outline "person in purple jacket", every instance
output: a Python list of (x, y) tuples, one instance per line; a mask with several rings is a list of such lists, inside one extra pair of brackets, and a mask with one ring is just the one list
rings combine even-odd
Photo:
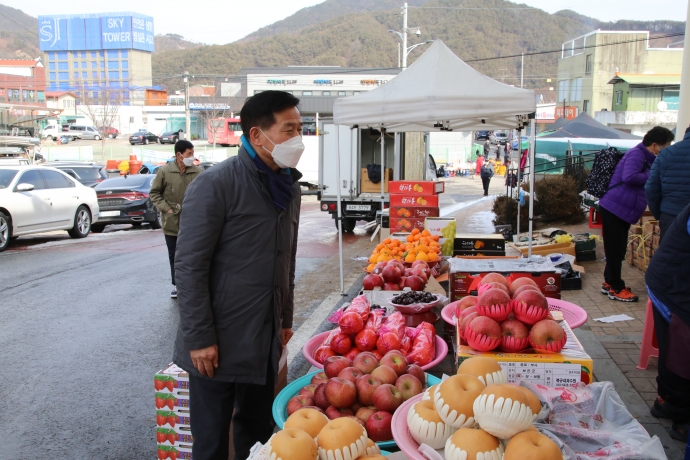
[(605, 280), (600, 291), (614, 301), (635, 302), (639, 300), (625, 284), (621, 274), (622, 264), (625, 256), (630, 226), (639, 220), (647, 207), (644, 187), (649, 177), (652, 164), (661, 150), (670, 145), (675, 136), (669, 129), (657, 126), (648, 131), (640, 144), (626, 152), (618, 164), (610, 181), (608, 190), (599, 201), (606, 260), (604, 275)]

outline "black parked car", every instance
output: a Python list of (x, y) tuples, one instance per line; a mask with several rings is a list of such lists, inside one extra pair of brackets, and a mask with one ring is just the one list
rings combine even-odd
[(108, 179), (95, 186), (99, 207), (99, 217), (97, 223), (91, 226), (92, 231), (98, 233), (102, 232), (106, 225), (115, 224), (130, 224), (137, 226), (147, 223), (154, 229), (162, 228), (161, 214), (149, 198), (151, 184), (156, 175), (151, 174), (141, 175), (137, 174)]
[(162, 144), (167, 143), (174, 144), (178, 141), (179, 137), (179, 133), (180, 132), (177, 131), (173, 132), (164, 132), (160, 137), (160, 143)]
[(43, 166), (47, 166), (62, 170), (64, 172), (72, 177), (82, 184), (89, 187), (93, 187), (108, 178), (108, 176), (103, 165), (87, 162), (78, 162), (57, 161), (51, 162), (42, 163)]
[(155, 134), (145, 130), (141, 130), (129, 136), (129, 141), (132, 146), (138, 143), (144, 144), (148, 144), (152, 142), (155, 143), (160, 143), (160, 137)]

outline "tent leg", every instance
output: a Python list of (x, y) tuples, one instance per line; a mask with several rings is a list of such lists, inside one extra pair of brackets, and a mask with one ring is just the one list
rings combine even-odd
[(531, 257), (532, 255), (533, 235), (534, 201), (535, 194), (534, 190), (535, 176), (535, 159), (536, 137), (535, 133), (536, 129), (536, 121), (534, 117), (530, 121), (531, 134), (530, 132), (530, 148), (529, 152), (530, 172), (530, 192), (529, 215), (529, 243), (528, 256)]
[(386, 177), (385, 172), (385, 128), (381, 126), (381, 211), (383, 212), (385, 205), (385, 182)]
[(337, 185), (336, 189), (337, 195), (337, 211), (339, 254), (340, 284), (340, 291), (341, 295), (345, 295), (344, 286), (343, 250), (342, 239), (342, 219), (341, 196), (341, 186), (340, 163), (339, 125), (335, 125), (335, 132), (336, 152), (337, 156), (336, 161), (336, 171)]

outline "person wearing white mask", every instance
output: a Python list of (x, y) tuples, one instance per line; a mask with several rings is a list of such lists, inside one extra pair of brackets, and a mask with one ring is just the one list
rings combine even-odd
[(205, 171), (202, 178), (191, 184), (184, 198), (185, 216), (181, 223), (175, 261), (180, 322), (172, 360), (189, 373), (190, 408), (191, 428), (194, 439), (192, 456), (197, 460), (227, 459), (231, 421), (236, 460), (246, 460), (254, 443), (265, 443), (273, 433), (272, 406), (282, 351), (292, 336), (296, 256), (301, 198), (299, 180), (302, 176), (295, 168), (304, 150), (302, 139), (302, 120), (298, 109), (299, 99), (284, 91), (264, 91), (247, 99), (240, 113), (243, 135), (238, 154)]
[(186, 190), (190, 184), (204, 169), (194, 165), (194, 145), (186, 140), (180, 140), (175, 143), (175, 156), (174, 160), (159, 168), (151, 185), (150, 200), (158, 209), (161, 214), (162, 226), (168, 251), (173, 289), (170, 294), (171, 298), (177, 298), (177, 293), (175, 275), (175, 265), (174, 260), (181, 215), (182, 211), (182, 204)]

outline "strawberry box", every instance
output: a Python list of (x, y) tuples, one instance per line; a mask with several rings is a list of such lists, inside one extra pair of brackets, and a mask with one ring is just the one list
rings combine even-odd
[(170, 363), (167, 367), (158, 372), (154, 376), (154, 388), (156, 392), (165, 393), (177, 394), (182, 391), (187, 392), (189, 391), (189, 377), (188, 373), (173, 363)]
[(168, 428), (174, 428), (179, 426), (184, 427), (190, 427), (190, 419), (189, 410), (184, 409), (170, 410), (166, 407), (156, 411), (156, 421), (157, 427)]
[(166, 410), (175, 411), (181, 409), (189, 409), (189, 391), (186, 392), (181, 392), (177, 394), (157, 392), (155, 394), (155, 404), (157, 410)]
[(413, 229), (416, 228), (420, 230), (424, 230), (424, 218), (395, 218), (391, 217), (389, 221), (390, 221), (390, 230), (393, 232), (409, 232)]
[(157, 444), (157, 458), (162, 460), (166, 459), (175, 460), (181, 459), (186, 460), (192, 460), (192, 444), (181, 443), (173, 446), (162, 444)]
[(436, 195), (444, 192), (444, 182), (440, 181), (391, 181), (389, 184), (389, 190), (391, 194), (420, 195)]
[(159, 445), (176, 446), (182, 444), (193, 444), (193, 439), (190, 426), (178, 426), (173, 428), (156, 427), (156, 440)]
[(420, 196), (405, 194), (390, 194), (390, 207), (403, 207), (412, 206), (417, 207), (438, 208), (439, 204), (439, 199), (438, 195), (418, 195)]
[(406, 206), (398, 206), (390, 208), (390, 217), (392, 218), (396, 217), (405, 218), (416, 218), (437, 217), (439, 216), (440, 210), (438, 207), (428, 207)]

